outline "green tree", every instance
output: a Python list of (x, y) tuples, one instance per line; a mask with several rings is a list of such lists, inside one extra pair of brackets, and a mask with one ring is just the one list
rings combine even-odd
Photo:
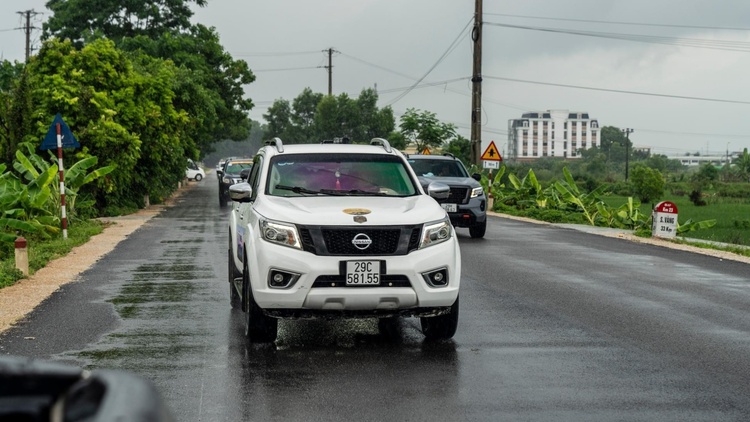
[(450, 153), (461, 160), (465, 164), (469, 164), (471, 160), (471, 144), (470, 140), (458, 134), (456, 137), (448, 142), (443, 149), (443, 152)]
[(120, 49), (172, 61), (178, 70), (171, 82), (172, 100), (176, 108), (187, 112), (188, 119), (181, 136), (188, 138), (194, 147), (186, 151), (189, 157), (196, 159), (211, 151), (215, 142), (224, 139), (242, 140), (247, 138), (251, 125), (247, 113), (253, 106), (252, 101), (245, 97), (244, 86), (253, 82), (255, 78), (245, 61), (233, 59), (222, 47), (216, 29), (189, 22), (192, 15), (191, 5), (206, 6), (206, 0), (143, 0), (119, 2), (103, 2), (99, 0), (49, 0), (47, 6), (54, 14), (44, 26), (44, 38), (72, 39), (75, 46), (80, 47), (96, 39), (104, 38), (113, 40)]
[(659, 199), (664, 193), (665, 180), (659, 170), (650, 168), (641, 164), (636, 164), (632, 170), (630, 177), (630, 182), (632, 183), (635, 195), (639, 198), (642, 203), (652, 203)]
[(85, 41), (102, 36), (117, 42), (124, 38), (133, 37), (140, 35), (158, 39), (165, 31), (178, 32), (184, 31), (191, 26), (190, 19), (193, 13), (190, 7), (191, 3), (201, 7), (207, 5), (207, 0), (168, 0), (109, 1), (91, 0), (49, 0), (45, 6), (54, 13), (43, 26), (45, 39), (53, 37), (70, 40), (80, 49)]
[(439, 148), (443, 146), (444, 142), (456, 136), (455, 127), (453, 124), (443, 123), (438, 120), (435, 113), (427, 111), (420, 111), (410, 107), (401, 118), (400, 129), (408, 143), (412, 144), (416, 147), (417, 151), (421, 151), (427, 148)]
[(738, 157), (733, 160), (733, 164), (735, 165), (740, 176), (744, 180), (750, 181), (750, 153), (748, 152), (748, 148), (744, 148), (743, 153)]
[(307, 143), (319, 142), (317, 131), (315, 124), (315, 116), (318, 105), (323, 97), (323, 93), (315, 93), (308, 87), (292, 101), (292, 112), (290, 118), (293, 132), (292, 137), (296, 142)]
[(117, 170), (88, 187), (100, 206), (141, 207), (146, 194), (156, 202), (172, 191), (184, 176), (185, 156), (191, 145), (182, 130), (189, 120), (184, 112), (173, 107), (174, 92), (170, 89), (178, 71), (172, 63), (143, 55), (134, 63), (109, 40), (96, 40), (78, 51), (69, 40), (64, 42), (53, 39), (44, 43), (38, 55), (31, 59), (28, 66), (32, 80), (35, 114), (42, 117), (36, 123), (36, 138), (41, 139), (46, 133), (52, 116), (59, 112), (83, 146), (77, 158), (94, 155), (103, 166), (116, 166)]
[(14, 160), (16, 150), (32, 131), (33, 115), (33, 105), (31, 97), (31, 87), (29, 83), (29, 75), (24, 65), (17, 63), (13, 64), (4, 60), (0, 65), (0, 162), (10, 166)]
[(283, 140), (289, 138), (288, 134), (292, 133), (292, 125), (291, 121), (292, 111), (289, 101), (284, 99), (276, 99), (263, 115), (263, 117), (267, 123), (264, 132), (264, 138), (270, 138), (279, 137)]

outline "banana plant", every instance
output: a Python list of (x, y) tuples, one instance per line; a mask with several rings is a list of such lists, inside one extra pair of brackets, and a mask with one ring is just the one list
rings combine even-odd
[(676, 234), (679, 235), (683, 235), (688, 232), (714, 227), (718, 221), (715, 219), (705, 220), (693, 222), (692, 219), (689, 219), (682, 224), (677, 223)]
[(598, 212), (599, 224), (609, 227), (620, 228), (634, 230), (638, 230), (642, 228), (650, 228), (650, 216), (640, 211), (640, 203), (629, 197), (626, 203), (617, 208), (609, 207), (602, 202), (595, 203)]
[[(28, 155), (23, 154), (19, 149), (16, 154), (17, 161), (13, 164), (16, 171), (28, 180), (32, 180), (42, 173), (49, 173), (53, 175), (52, 181), (57, 182), (51, 185), (51, 196), (48, 201), (49, 209), (54, 215), (59, 215), (61, 210), (61, 199), (58, 167), (56, 163), (57, 158), (51, 153), (48, 161), (35, 154), (31, 146), (27, 144)], [(91, 167), (95, 166), (98, 161), (97, 157), (89, 156), (78, 161), (64, 171), (64, 180), (66, 200), (66, 212), (74, 217), (76, 208), (79, 189), (89, 183), (112, 172), (116, 166), (108, 166), (88, 171)], [(92, 206), (95, 201), (86, 201), (82, 206)]]
[(555, 181), (554, 186), (557, 191), (561, 194), (561, 199), (568, 203), (572, 204), (580, 210), (591, 226), (596, 225), (600, 207), (596, 205), (602, 201), (599, 198), (606, 189), (605, 185), (600, 186), (596, 189), (588, 193), (581, 193), (570, 172), (565, 166), (563, 170), (565, 181)]

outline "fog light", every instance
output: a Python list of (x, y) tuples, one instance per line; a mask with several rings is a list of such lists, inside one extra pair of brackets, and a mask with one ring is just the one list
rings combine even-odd
[(448, 269), (444, 267), (442, 268), (423, 273), (422, 274), (423, 279), (427, 282), (427, 284), (433, 287), (444, 287), (448, 285)]
[(300, 274), (278, 270), (273, 268), (269, 273), (268, 282), (269, 287), (276, 289), (283, 289), (291, 287), (299, 278)]

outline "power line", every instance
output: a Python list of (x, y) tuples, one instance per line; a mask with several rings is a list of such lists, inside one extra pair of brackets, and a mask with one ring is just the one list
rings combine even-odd
[(633, 91), (611, 89), (590, 87), (574, 85), (562, 84), (545, 82), (524, 80), (494, 76), (484, 76), (485, 79), (503, 80), (505, 81), (543, 85), (570, 88), (608, 92), (625, 94), (650, 96), (659, 97), (691, 100), (717, 102), (723, 103), (740, 104), (750, 105), (750, 102), (746, 101), (719, 99), (685, 96)]
[(290, 56), (319, 54), (319, 51), (304, 51), (302, 52), (258, 52), (252, 53), (244, 52), (234, 53), (233, 56), (240, 57), (275, 57)]
[(684, 46), (699, 48), (719, 50), (743, 52), (750, 52), (750, 43), (739, 41), (711, 40), (644, 35), (601, 32), (538, 27), (497, 23), (489, 22), (485, 22), (486, 25), (517, 29), (521, 29), (537, 31), (603, 38), (615, 39), (648, 43), (671, 45)]
[(306, 67), (302, 67), (284, 68), (262, 69), (253, 69), (252, 71), (253, 73), (266, 72), (289, 71), (295, 70), (299, 70), (318, 69), (323, 68), (326, 66), (310, 66)]
[(636, 26), (659, 27), (671, 28), (694, 29), (721, 30), (750, 31), (750, 28), (732, 27), (715, 27), (707, 26), (687, 25), (665, 24), (630, 22), (618, 21), (604, 21), (580, 19), (543, 17), (536, 16), (493, 13), (485, 13), (485, 15), (531, 19), (548, 20), (559, 21), (578, 22), (614, 25), (629, 25)]
[(473, 21), (473, 17), (472, 17), (454, 40), (449, 46), (440, 58), (430, 67), (426, 73), (415, 82), (412, 86), (412, 88), (408, 89), (394, 99), (390, 101), (387, 105), (391, 105), (397, 102), (409, 93), (412, 89), (418, 85), (455, 49), (461, 39), (468, 35), (468, 33), (466, 30)]

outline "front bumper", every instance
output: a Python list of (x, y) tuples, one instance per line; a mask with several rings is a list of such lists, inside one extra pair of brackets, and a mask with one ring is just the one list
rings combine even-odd
[[(403, 315), (425, 316), (446, 313), (458, 296), (461, 272), (461, 260), (458, 245), (454, 237), (449, 241), (399, 256), (320, 256), (299, 250), (260, 241), (262, 247), (254, 251), (257, 265), (249, 270), (254, 300), (269, 316), (290, 318), (337, 317), (361, 317)], [(340, 262), (350, 260), (385, 260), (385, 273), (381, 275), (381, 283), (377, 286), (344, 286)], [(294, 273), (300, 276), (293, 285), (284, 289), (270, 288), (268, 279), (271, 269)], [(430, 286), (421, 274), (446, 267), (448, 275), (447, 285), (439, 287)]]
[(453, 226), (458, 227), (471, 227), (479, 223), (483, 223), (486, 219), (486, 201), (484, 197), (473, 199), (467, 204), (458, 204), (458, 212), (448, 212), (450, 220)]

